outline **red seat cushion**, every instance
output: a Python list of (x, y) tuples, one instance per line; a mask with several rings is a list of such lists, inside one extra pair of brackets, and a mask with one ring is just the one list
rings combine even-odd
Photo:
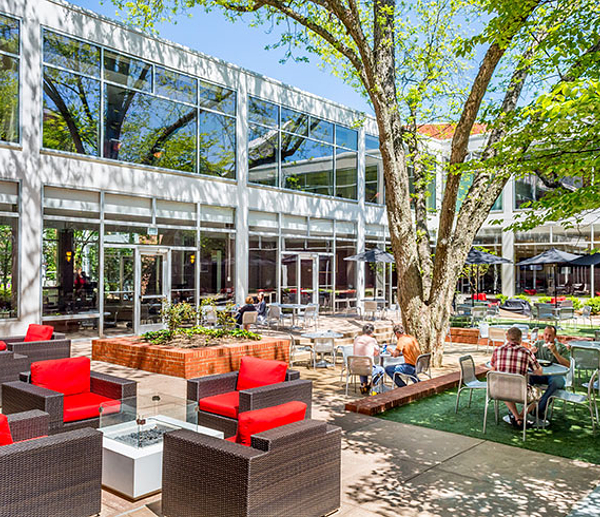
[(46, 341), (51, 339), (54, 331), (53, 327), (48, 325), (44, 325), (30, 324), (27, 331), (24, 341), (26, 342), (41, 341)]
[(13, 440), (8, 421), (6, 415), (0, 414), (0, 446), (12, 444)]
[(238, 420), (238, 430), (236, 442), (247, 446), (251, 446), (251, 436), (258, 433), (304, 419), (307, 407), (305, 403), (297, 401), (293, 401), (281, 405), (240, 413)]
[(241, 358), (241, 363), (238, 376), (237, 387), (238, 391), (279, 383), (284, 381), (286, 376), (287, 366), (285, 362), (270, 360), (266, 360), (247, 356)]
[(64, 422), (69, 422), (98, 417), (99, 413), (100, 404), (106, 403), (103, 407), (103, 414), (117, 413), (120, 409), (120, 401), (112, 399), (96, 394), (89, 392), (65, 396), (63, 400), (63, 418)]
[(65, 395), (72, 395), (90, 392), (90, 359), (86, 357), (79, 357), (35, 362), (31, 364), (31, 383), (38, 386), (62, 393)]
[(203, 411), (211, 413), (236, 419), (238, 415), (239, 407), (239, 392), (235, 391), (204, 398), (199, 400), (199, 409)]
[(7, 349), (7, 345), (4, 341), (0, 341), (0, 351), (3, 351)]

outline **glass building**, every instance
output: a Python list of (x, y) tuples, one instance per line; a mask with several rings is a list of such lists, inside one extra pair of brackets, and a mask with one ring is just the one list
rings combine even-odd
[[(5, 335), (21, 332), (29, 323), (45, 321), (64, 331), (90, 335), (140, 332), (160, 324), (160, 309), (163, 299), (199, 304), (206, 297), (240, 303), (247, 294), (265, 293), (269, 301), (318, 303), (324, 311), (353, 307), (367, 296), (395, 300), (396, 276), (393, 266), (350, 262), (343, 259), (368, 247), (389, 247), (383, 178), (375, 120), (353, 110), (184, 47), (153, 37), (70, 4), (52, 1), (0, 0), (0, 289), (0, 324)], [(476, 242), (516, 261), (554, 246), (577, 252), (600, 244), (600, 227), (592, 223), (575, 232), (554, 226), (523, 234), (503, 234), (498, 226), (485, 225)], [(511, 265), (488, 271), (481, 289), (509, 294), (531, 287), (547, 288), (547, 271), (521, 270)], [(508, 223), (527, 201), (540, 198), (547, 190), (533, 177), (508, 184), (489, 219), (503, 217)], [(449, 138), (428, 138), (431, 173), (427, 203), (434, 229), (444, 186), (441, 171), (449, 153)], [(600, 277), (588, 268), (563, 272), (560, 280), (583, 283), (589, 292), (600, 289)], [(476, 153), (485, 136), (472, 136), (469, 151)], [(471, 182), (466, 176), (461, 187), (465, 192)]]

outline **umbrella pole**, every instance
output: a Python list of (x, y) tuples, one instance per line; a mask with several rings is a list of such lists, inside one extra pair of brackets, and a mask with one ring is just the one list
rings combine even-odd
[(555, 306), (555, 310), (557, 307), (557, 292), (556, 273), (556, 264), (554, 264), (553, 267), (554, 286), (554, 291), (555, 297), (554, 295)]

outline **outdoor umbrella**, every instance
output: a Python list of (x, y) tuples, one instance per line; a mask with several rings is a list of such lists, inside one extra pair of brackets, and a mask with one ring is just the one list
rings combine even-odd
[(352, 256), (347, 257), (343, 260), (349, 261), (372, 262), (394, 263), (395, 260), (393, 255), (385, 251), (375, 248), (360, 253)]
[[(476, 271), (475, 294), (476, 296), (478, 293), (478, 265), (490, 265), (507, 263), (511, 263), (511, 261), (505, 258), (501, 257), (473, 248), (472, 247), (467, 256), (465, 263), (468, 265), (476, 265)], [(474, 304), (474, 298), (472, 295), (472, 307)]]
[(553, 265), (554, 294), (555, 306), (557, 306), (557, 296), (556, 273), (556, 265), (568, 263), (570, 266), (573, 260), (583, 257), (581, 255), (577, 255), (554, 248), (550, 248), (542, 253), (533, 257), (524, 260), (516, 264), (520, 266), (527, 265)]
[(600, 264), (600, 253), (596, 253), (594, 254), (584, 255), (570, 262), (569, 261), (569, 266), (587, 266), (596, 265)]

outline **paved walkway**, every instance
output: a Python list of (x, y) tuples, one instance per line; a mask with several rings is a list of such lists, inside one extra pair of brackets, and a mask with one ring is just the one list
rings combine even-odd
[[(340, 366), (334, 369), (310, 369), (297, 365), (303, 378), (314, 379), (313, 418), (326, 420), (343, 428), (342, 477), (342, 507), (338, 516), (469, 516), (478, 517), (483, 515), (544, 517), (563, 516), (600, 484), (600, 466), (574, 461), (444, 432), (343, 412), (344, 402), (356, 396), (351, 389), (349, 398), (344, 397), (344, 383), (340, 383)], [(93, 369), (128, 377), (139, 381), (139, 393), (159, 391), (178, 396), (185, 393), (185, 380), (98, 362), (94, 362)], [(132, 503), (103, 490), (103, 506), (101, 516), (160, 517), (160, 494)], [(456, 357), (476, 351), (474, 346), (454, 345), (446, 353), (443, 367), (433, 373), (446, 373), (456, 367)], [(86, 341), (73, 343), (73, 355), (90, 355), (90, 343)], [(489, 357), (480, 348), (476, 361)]]

